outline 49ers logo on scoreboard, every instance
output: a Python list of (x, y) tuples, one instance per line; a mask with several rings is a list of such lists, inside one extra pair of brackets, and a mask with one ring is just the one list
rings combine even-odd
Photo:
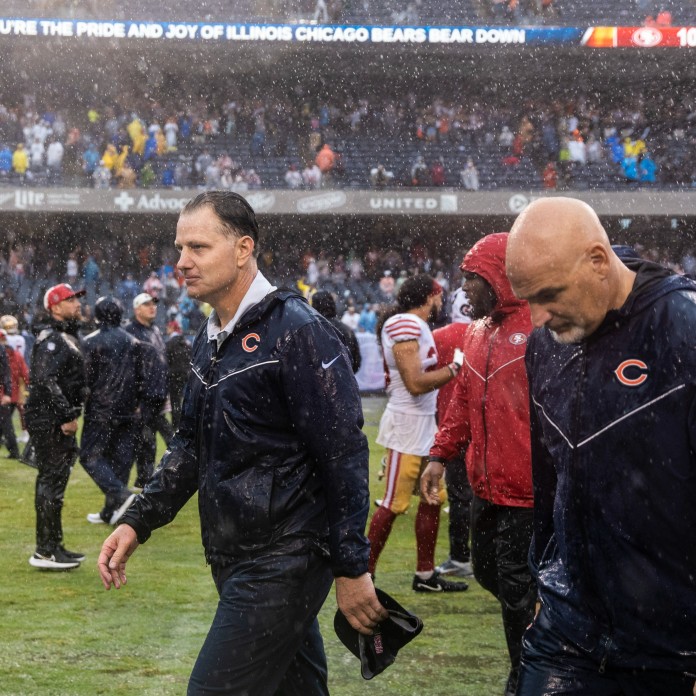
[(633, 33), (632, 40), (634, 44), (640, 47), (645, 47), (647, 48), (657, 46), (663, 41), (663, 35), (659, 29), (652, 27), (640, 27)]
[(627, 359), (621, 363), (616, 369), (614, 373), (621, 384), (631, 387), (635, 387), (644, 383), (648, 378), (648, 367), (646, 363), (638, 359)]
[(248, 333), (242, 340), (242, 347), (244, 351), (249, 353), (253, 352), (257, 349), (260, 342), (260, 336), (256, 333)]

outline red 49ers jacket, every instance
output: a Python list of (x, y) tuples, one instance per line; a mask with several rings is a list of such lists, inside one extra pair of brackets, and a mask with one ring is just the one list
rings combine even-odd
[(29, 371), (25, 360), (19, 352), (6, 345), (5, 349), (9, 366), (11, 381), (11, 395), (12, 403), (16, 404), (20, 402), (20, 384), (29, 385)]
[(528, 381), (524, 362), (527, 337), (533, 328), (527, 303), (516, 299), (505, 273), (505, 252), (508, 235), (500, 233), (482, 238), (466, 255), (461, 269), (479, 274), (492, 286), (498, 301), (491, 316), (474, 322), (468, 327), (462, 346), (465, 356), (464, 364), (457, 378), (452, 397), (430, 453), (430, 459), (445, 462), (455, 457), (466, 447), (467, 473), (475, 495), (497, 505), (533, 507), (531, 467)]

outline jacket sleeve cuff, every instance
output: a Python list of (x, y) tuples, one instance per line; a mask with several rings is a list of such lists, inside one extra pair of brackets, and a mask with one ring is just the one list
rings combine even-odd
[(119, 524), (127, 524), (135, 530), (138, 542), (143, 545), (151, 536), (151, 529), (138, 517), (132, 513), (127, 513), (119, 520)]
[(334, 577), (344, 577), (355, 578), (365, 574), (368, 570), (369, 545), (365, 539), (364, 543), (357, 544), (349, 558), (334, 560), (332, 557), (331, 570)]

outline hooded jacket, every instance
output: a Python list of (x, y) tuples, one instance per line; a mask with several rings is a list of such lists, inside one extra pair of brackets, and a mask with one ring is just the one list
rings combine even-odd
[(208, 339), (204, 324), (194, 342), (191, 376), (185, 389), (180, 426), (152, 479), (121, 521), (132, 526), (143, 543), (154, 529), (169, 522), (197, 490), (202, 536), (208, 562), (223, 566), (260, 553), (286, 554), (310, 546), (329, 558), (334, 575), (355, 577), (366, 572), (369, 546), (364, 534), (369, 505), (367, 440), (361, 431), (363, 422), (361, 402), (347, 352), (332, 327), (296, 293), (277, 289), (246, 311), (219, 349)]
[(632, 291), (621, 308), (609, 312), (597, 330), (579, 344), (558, 344), (546, 327), (533, 332), (527, 354), (532, 402), (532, 446), (535, 493), (535, 531), (530, 557), (544, 611), (563, 634), (588, 651), (597, 651), (609, 665), (696, 672), (696, 364), (696, 284), (653, 263), (624, 258), (624, 263), (637, 273)]
[(101, 322), (97, 330), (85, 337), (83, 344), (86, 366), (87, 381), (90, 393), (85, 405), (85, 419), (107, 423), (119, 423), (136, 420), (138, 416), (137, 411), (140, 405), (144, 379), (143, 345), (123, 329), (108, 322)]
[(463, 340), (464, 363), (457, 377), (452, 397), (430, 453), (431, 459), (444, 462), (459, 456), (465, 447), (468, 477), (475, 495), (496, 505), (531, 507), (533, 503), (531, 468), (528, 384), (524, 360), (527, 338), (532, 328), (529, 306), (515, 297), (505, 273), (506, 232), (486, 236), (475, 244), (465, 257), (461, 268), (479, 275), (490, 284), (498, 300), (490, 317), (474, 321), (469, 326)]

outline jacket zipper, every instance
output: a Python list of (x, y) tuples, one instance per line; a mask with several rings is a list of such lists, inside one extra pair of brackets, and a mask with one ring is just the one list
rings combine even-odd
[(606, 665), (608, 660), (609, 654), (609, 647), (611, 644), (611, 639), (605, 635), (602, 642), (603, 648), (603, 653), (598, 670), (599, 674), (604, 674), (606, 669)]
[[(203, 460), (202, 444), (204, 440), (203, 431), (209, 395), (209, 386), (213, 381), (213, 377), (218, 360), (217, 347), (217, 341), (211, 341), (212, 356), (209, 367), (205, 375), (207, 382), (204, 386), (203, 406), (199, 417), (198, 430), (198, 435), (199, 441), (197, 446), (199, 462), (199, 468), (204, 465)], [(202, 507), (205, 512), (206, 529), (211, 530), (211, 525), (209, 516), (207, 506), (203, 505)], [(209, 474), (206, 461), (205, 480), (205, 494), (207, 498), (207, 490), (209, 483)], [(208, 552), (206, 549), (206, 560), (209, 564)]]
[[(582, 387), (586, 378), (587, 364), (587, 347), (586, 343), (582, 343), (580, 348), (581, 352), (581, 363), (580, 372), (576, 388), (577, 399), (574, 411), (574, 421), (572, 465), (572, 474), (576, 479), (580, 473), (578, 461), (579, 459), (577, 444), (580, 440), (582, 395), (583, 391)], [(604, 636), (603, 641), (604, 652), (599, 667), (599, 673), (603, 674), (605, 670), (608, 657), (609, 647), (612, 641), (610, 636)], [(586, 525), (582, 525), (582, 536), (585, 549), (590, 547)], [(607, 620), (607, 626), (611, 634), (612, 631), (611, 624)]]
[(487, 399), (488, 381), (490, 362), (493, 347), (499, 328), (499, 326), (493, 333), (489, 342), (486, 363), (484, 387), (482, 402), (483, 447), (483, 471), (489, 498), (489, 502), (493, 502), (493, 496), (487, 468), (487, 447), (488, 443), (486, 415)]

